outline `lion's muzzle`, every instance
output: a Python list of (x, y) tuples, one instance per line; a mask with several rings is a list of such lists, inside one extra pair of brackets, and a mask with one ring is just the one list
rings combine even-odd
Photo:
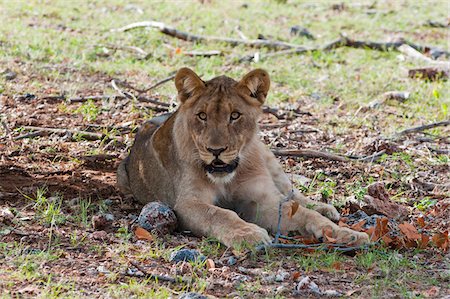
[(217, 158), (213, 160), (210, 164), (206, 164), (205, 163), (204, 168), (208, 173), (213, 174), (222, 174), (231, 173), (238, 167), (239, 163), (239, 156), (232, 161), (228, 164)]

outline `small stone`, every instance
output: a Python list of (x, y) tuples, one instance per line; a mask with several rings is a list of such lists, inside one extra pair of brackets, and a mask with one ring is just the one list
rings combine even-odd
[(9, 208), (4, 208), (0, 210), (0, 222), (10, 222), (14, 217), (14, 215)]
[(110, 206), (113, 204), (113, 200), (109, 199), (105, 199), (103, 202), (105, 205)]
[(184, 261), (191, 262), (199, 261), (203, 261), (207, 258), (206, 257), (200, 254), (197, 250), (191, 249), (180, 249), (180, 250), (172, 252), (170, 256), (169, 260), (176, 263)]
[(314, 40), (315, 38), (311, 32), (306, 28), (296, 25), (297, 26), (292, 26), (290, 29), (290, 34), (294, 36), (300, 36), (305, 37), (309, 39)]
[(5, 80), (12, 80), (16, 78), (17, 77), (17, 73), (11, 70), (7, 69), (7, 70), (3, 72), (3, 76)]
[(207, 299), (207, 297), (201, 294), (193, 292), (187, 292), (189, 293), (184, 293), (179, 296), (179, 299)]
[(114, 218), (115, 217), (111, 214), (102, 214), (100, 215), (94, 215), (92, 218), (92, 225), (94, 229), (98, 230), (102, 230), (110, 227)]
[(97, 271), (100, 273), (105, 274), (111, 273), (110, 272), (105, 266), (101, 265), (97, 267)]
[(229, 266), (233, 266), (234, 265), (237, 263), (237, 259), (233, 256), (230, 256), (227, 261), (227, 263)]
[(169, 234), (173, 232), (176, 228), (177, 224), (177, 219), (175, 214), (171, 208), (165, 204), (158, 202), (150, 202), (144, 206), (139, 216), (138, 221), (139, 225), (143, 228), (150, 232), (154, 231), (158, 234)]
[(339, 297), (343, 296), (343, 294), (335, 290), (325, 290), (322, 294), (327, 297)]
[(278, 282), (282, 282), (289, 278), (290, 276), (290, 274), (288, 272), (282, 270), (278, 271), (278, 272), (275, 277), (275, 281)]

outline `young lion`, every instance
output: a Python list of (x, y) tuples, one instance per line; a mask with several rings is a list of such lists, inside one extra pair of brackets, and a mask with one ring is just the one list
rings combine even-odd
[[(269, 89), (270, 82), (268, 73), (260, 69), (251, 71), (238, 82), (226, 76), (220, 76), (206, 82), (202, 81), (193, 71), (187, 68), (181, 68), (176, 75), (175, 80), (180, 106), (158, 129), (148, 121), (138, 132), (129, 156), (120, 165), (118, 171), (118, 184), (122, 191), (130, 193), (142, 203), (158, 200), (167, 203), (175, 210), (181, 226), (197, 235), (213, 236), (228, 247), (244, 242), (255, 244), (260, 242), (267, 243), (271, 241), (267, 230), (274, 232), (277, 228), (279, 203), (292, 189), (291, 183), (273, 154), (257, 137), (257, 121)], [(294, 189), (293, 199), (301, 205), (293, 217), (287, 217), (289, 205), (284, 205), (281, 232), (298, 231), (304, 235), (322, 238), (324, 230), (331, 231), (338, 243), (364, 244), (368, 242), (368, 235), (338, 226), (330, 220), (339, 220), (339, 214), (333, 206), (309, 200)]]

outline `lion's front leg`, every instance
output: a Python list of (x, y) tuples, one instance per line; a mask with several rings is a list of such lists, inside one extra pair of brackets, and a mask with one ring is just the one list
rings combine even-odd
[(175, 206), (176, 213), (182, 228), (189, 230), (199, 236), (209, 236), (217, 238), (220, 242), (229, 247), (232, 247), (244, 243), (252, 244), (265, 243), (269, 243), (271, 239), (266, 230), (252, 223), (249, 223), (240, 218), (234, 211), (218, 207), (212, 204), (206, 203), (196, 199), (183, 198), (179, 198)]
[[(282, 233), (286, 233), (290, 231), (298, 231), (305, 236), (313, 236), (318, 239), (322, 238), (325, 231), (331, 230), (332, 237), (336, 239), (338, 243), (353, 244), (363, 244), (369, 242), (367, 234), (340, 227), (316, 211), (300, 206), (294, 216), (288, 217), (290, 208), (289, 201), (282, 206), (282, 214), (281, 229)], [(285, 197), (276, 187), (271, 179), (266, 177), (257, 177), (246, 183), (246, 188), (241, 188), (238, 194), (240, 198), (245, 198), (246, 203), (246, 220), (251, 221), (265, 228), (269, 229), (273, 232), (277, 230), (279, 203)]]

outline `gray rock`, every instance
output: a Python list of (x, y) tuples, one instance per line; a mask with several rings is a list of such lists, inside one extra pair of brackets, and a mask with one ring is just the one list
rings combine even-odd
[(188, 292), (190, 293), (184, 293), (179, 296), (179, 299), (206, 299), (209, 298), (201, 294), (193, 292)]
[(227, 263), (229, 266), (233, 266), (234, 265), (237, 263), (237, 259), (233, 256), (230, 256), (227, 261)]
[(180, 250), (172, 252), (169, 259), (172, 262), (176, 263), (184, 261), (191, 262), (199, 261), (203, 261), (207, 258), (206, 257), (200, 254), (197, 250), (191, 249), (180, 249)]
[(177, 225), (177, 219), (175, 214), (173, 210), (168, 206), (160, 202), (151, 202), (144, 206), (139, 216), (138, 221), (139, 225), (146, 230), (151, 232), (155, 232), (158, 234), (169, 234), (175, 230)]

